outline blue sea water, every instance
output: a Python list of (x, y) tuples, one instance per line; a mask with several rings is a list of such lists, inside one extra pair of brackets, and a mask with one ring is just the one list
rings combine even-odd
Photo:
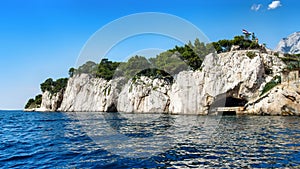
[(300, 117), (241, 116), (223, 116), (219, 117), (209, 116), (156, 115), (152, 114), (142, 114), (102, 113), (93, 112), (85, 113), (68, 113), (56, 112), (48, 113), (13, 111), (0, 111), (0, 168), (243, 168), (288, 168), (300, 166)]

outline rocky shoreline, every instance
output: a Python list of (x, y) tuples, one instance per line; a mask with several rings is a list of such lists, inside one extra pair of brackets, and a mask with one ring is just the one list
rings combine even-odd
[[(148, 113), (163, 112), (173, 114), (185, 114), (206, 115), (211, 113), (213, 107), (231, 107), (236, 106), (243, 107), (243, 111), (237, 111), (236, 114), (259, 115), (300, 115), (300, 87), (298, 81), (291, 82), (278, 85), (263, 95), (261, 93), (266, 84), (272, 80), (275, 76), (281, 76), (286, 64), (271, 52), (262, 52), (258, 50), (240, 50), (217, 54), (210, 54), (206, 56), (200, 71), (183, 71), (176, 75), (172, 84), (164, 79), (154, 79), (143, 76), (136, 80), (131, 80), (125, 83), (123, 78), (118, 78), (108, 81), (104, 79), (93, 77), (87, 74), (78, 74), (68, 80), (66, 89), (57, 93), (52, 94), (47, 91), (43, 92), (41, 107), (24, 111), (61, 111), (65, 112), (86, 111), (112, 112), (116, 111), (123, 112)], [(255, 54), (253, 58), (248, 56), (249, 52)], [(271, 70), (272, 74), (268, 74), (266, 70)]]

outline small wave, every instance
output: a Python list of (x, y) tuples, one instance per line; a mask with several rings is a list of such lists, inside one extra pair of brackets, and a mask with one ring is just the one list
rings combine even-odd
[(5, 159), (1, 160), (0, 161), (5, 162), (18, 160), (22, 160), (33, 157), (34, 156), (30, 154), (28, 155), (21, 155), (11, 156)]
[[(197, 167), (204, 168), (243, 168), (264, 167), (269, 168), (276, 167), (297, 167), (300, 163), (300, 146), (299, 141), (300, 135), (299, 122), (299, 118), (279, 117), (225, 117), (221, 120), (213, 134), (209, 137), (210, 141), (204, 143), (200, 141), (204, 128), (200, 125), (189, 129), (181, 128), (186, 134), (183, 139), (181, 135), (174, 135), (174, 144), (169, 149), (160, 154), (141, 159), (123, 157), (108, 151), (101, 145), (94, 142), (78, 124), (75, 119), (71, 119), (67, 116), (60, 113), (49, 114), (37, 113), (10, 112), (1, 113), (1, 122), (2, 128), (0, 134), (0, 166), (4, 168), (31, 168), (40, 167), (51, 168), (55, 167), (74, 168), (181, 168)], [(137, 123), (114, 128), (117, 130), (132, 134), (132, 138), (146, 137), (150, 132), (162, 134), (168, 126), (164, 125), (159, 126), (160, 122), (165, 125), (165, 119), (161, 119), (156, 123), (151, 123), (150, 127), (141, 126)], [(161, 148), (154, 146), (162, 140), (152, 140), (151, 145), (142, 145), (148, 148)], [(107, 141), (114, 141), (112, 135), (107, 135)], [(103, 127), (100, 122), (98, 126), (98, 131), (102, 131)], [(17, 113), (23, 114), (15, 118)], [(135, 117), (142, 117), (136, 114)]]

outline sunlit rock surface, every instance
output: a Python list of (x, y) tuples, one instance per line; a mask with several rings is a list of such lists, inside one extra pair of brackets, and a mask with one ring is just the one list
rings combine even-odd
[(63, 99), (61, 106), (60, 105), (59, 111), (116, 111), (118, 92), (117, 86), (120, 79), (116, 79), (111, 81), (107, 81), (103, 79), (99, 78), (94, 78), (86, 74), (81, 74), (69, 79), (68, 83)]
[(227, 97), (240, 99), (247, 102), (245, 109), (241, 114), (265, 115), (299, 115), (299, 85), (296, 83), (292, 85), (283, 84), (278, 86), (263, 96), (260, 96), (261, 92), (264, 87), (274, 76), (279, 75), (286, 66), (279, 58), (271, 53), (254, 50), (250, 51), (244, 50), (240, 50), (217, 54), (210, 54), (206, 56), (201, 68), (196, 71), (183, 71), (173, 77), (173, 82), (163, 79), (155, 79), (148, 77), (142, 76), (134, 80), (130, 80), (126, 83), (123, 78), (114, 79), (109, 81), (99, 78), (95, 78), (85, 74), (79, 74), (69, 79), (66, 90), (52, 95), (47, 91), (43, 93), (41, 107), (35, 111), (95, 111), (108, 112), (112, 111), (141, 113), (156, 112), (164, 112), (174, 114), (195, 114), (204, 115), (209, 114), (211, 107), (217, 103), (221, 107), (226, 106), (226, 101)]
[(286, 38), (281, 39), (276, 48), (275, 51), (278, 51), (284, 53), (296, 54), (300, 54), (300, 32), (296, 32), (290, 35)]
[(300, 86), (299, 82), (295, 82), (291, 83), (284, 83), (275, 87), (271, 90), (256, 100), (249, 102), (246, 108), (245, 114), (262, 115), (300, 115)]

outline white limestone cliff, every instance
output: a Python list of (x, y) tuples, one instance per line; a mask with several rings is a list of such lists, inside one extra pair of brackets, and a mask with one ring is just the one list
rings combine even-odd
[(65, 91), (61, 106), (58, 110), (61, 111), (116, 111), (117, 102), (116, 102), (118, 95), (118, 90), (117, 86), (120, 79), (117, 79), (110, 81), (100, 78), (94, 78), (87, 74), (80, 74), (69, 79), (67, 87)]
[(136, 80), (135, 82), (131, 81), (125, 85), (125, 86), (119, 96), (118, 101), (118, 111), (125, 112), (167, 112), (168, 105), (170, 100), (169, 96), (167, 94), (170, 89), (170, 85), (168, 82), (161, 79), (154, 79), (154, 80), (148, 77), (142, 76), (141, 78)]
[[(267, 114), (268, 111), (270, 115), (299, 114), (299, 86), (289, 87), (282, 85), (273, 90), (263, 98), (259, 96), (265, 84), (271, 80), (275, 75), (279, 75), (286, 65), (277, 57), (269, 53), (263, 53), (259, 51), (245, 51), (239, 50), (218, 54), (209, 54), (205, 59), (200, 70), (196, 71), (182, 71), (174, 77), (173, 83), (167, 80), (161, 79), (153, 79), (143, 76), (135, 80), (131, 80), (124, 85), (124, 79), (114, 79), (109, 81), (99, 78), (95, 78), (85, 74), (76, 75), (69, 79), (67, 87), (65, 90), (53, 95), (48, 92), (43, 93), (41, 108), (35, 110), (38, 111), (96, 111), (107, 112), (112, 111), (144, 113), (153, 112), (165, 112), (173, 114), (199, 114), (203, 115), (208, 114), (211, 107), (218, 101), (221, 106), (225, 106), (226, 97), (230, 96), (244, 100), (248, 102), (246, 109), (245, 114)], [(266, 74), (267, 69), (270, 73)], [(249, 52), (253, 55), (250, 57)]]
[(264, 81), (263, 77), (264, 73), (264, 66), (261, 57), (257, 56), (252, 59), (246, 56), (246, 51), (236, 51), (234, 52), (224, 53), (217, 56), (215, 54), (211, 54), (206, 57), (203, 63), (201, 71), (189, 72), (183, 72), (179, 73), (170, 93), (170, 112), (174, 113), (195, 114), (207, 114), (211, 105), (214, 101), (219, 99), (218, 96), (229, 93), (236, 97), (240, 97), (247, 99), (257, 96), (258, 92), (257, 90)]
[(154, 90), (153, 83), (154, 81), (144, 77), (140, 79), (138, 83), (132, 83), (124, 88), (121, 93), (118, 100), (118, 110), (126, 112), (159, 112), (163, 111), (175, 114), (207, 114), (211, 104), (217, 99), (219, 95), (229, 93), (247, 100), (257, 97), (261, 91), (258, 90), (265, 81), (264, 74), (265, 71), (263, 58), (259, 51), (253, 51), (257, 56), (251, 59), (247, 55), (247, 51), (235, 51), (233, 52), (223, 53), (218, 56), (211, 54), (205, 58), (201, 71), (181, 71), (174, 79), (174, 83), (170, 86), (161, 81), (159, 89), (163, 90), (163, 92)]
[(288, 84), (289, 83), (284, 83), (277, 86), (262, 96), (255, 100), (247, 104), (245, 113), (243, 114), (262, 115), (300, 115), (300, 86), (299, 82), (295, 82)]
[(52, 94), (48, 91), (44, 91), (46, 92), (43, 92), (42, 96), (42, 100), (41, 107), (39, 108), (34, 109), (34, 111), (44, 111), (42, 112), (49, 111), (55, 111), (60, 107), (63, 97), (63, 91), (61, 91), (57, 93)]

